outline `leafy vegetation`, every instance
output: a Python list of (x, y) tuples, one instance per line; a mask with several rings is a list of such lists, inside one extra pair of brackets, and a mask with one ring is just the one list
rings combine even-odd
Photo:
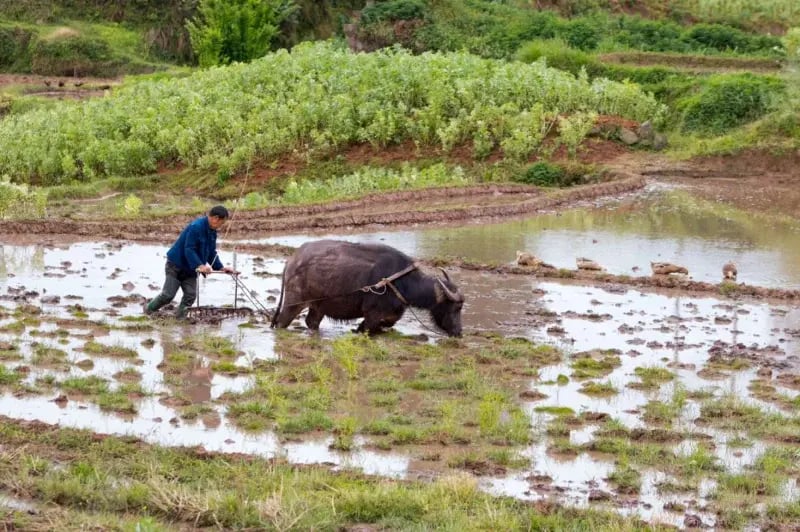
[(279, 26), (292, 12), (296, 7), (291, 0), (200, 0), (195, 18), (188, 22), (187, 26), (193, 49), (201, 67), (213, 66), (235, 62), (245, 62), (266, 55), (279, 30)]
[(544, 128), (554, 112), (592, 111), (640, 120), (660, 118), (664, 110), (654, 99), (631, 84), (576, 77), (538, 64), (517, 65), (482, 59), (463, 53), (415, 56), (399, 50), (372, 54), (352, 54), (328, 44), (298, 46), (292, 53), (279, 52), (249, 64), (207, 70), (185, 78), (142, 82), (124, 88), (108, 98), (76, 104), (65, 103), (48, 112), (32, 111), (0, 122), (0, 141), (5, 148), (0, 156), (0, 170), (23, 182), (36, 176), (47, 184), (106, 175), (127, 175), (154, 171), (157, 161), (174, 160), (201, 168), (217, 168), (223, 178), (259, 159), (269, 159), (298, 148), (310, 153), (326, 151), (361, 140), (380, 146), (406, 139), (425, 144), (438, 144), (447, 149), (468, 140), (497, 143), (519, 155), (537, 148), (527, 136), (532, 130)]
[[(441, 0), (425, 3), (407, 0), (396, 0), (389, 2), (381, 2), (363, 10), (358, 36), (373, 47), (389, 45), (397, 42), (416, 51), (439, 50), (466, 50), (485, 57), (510, 58), (527, 41), (535, 39), (560, 39), (572, 47), (585, 51), (634, 49), (648, 51), (697, 52), (782, 55), (782, 45), (777, 37), (744, 31), (735, 25), (719, 23), (704, 23), (686, 26), (679, 22), (665, 19), (647, 19), (637, 16), (612, 14), (598, 10), (569, 13), (569, 18), (561, 17), (551, 10), (536, 10), (516, 2), (492, 2), (485, 0)], [(399, 32), (388, 22), (410, 18), (423, 22)]]
[(450, 168), (440, 163), (421, 169), (413, 167), (406, 163), (398, 170), (383, 168), (365, 167), (354, 173), (322, 182), (314, 181), (290, 181), (280, 199), (282, 203), (297, 204), (358, 197), (373, 192), (413, 189), (452, 185), (463, 185), (468, 182), (462, 169), (458, 166)]
[(5, 179), (0, 179), (0, 219), (4, 219), (12, 217), (21, 218), (38, 218), (44, 215), (47, 201), (46, 195), (42, 190), (30, 189), (25, 185), (19, 185), (8, 182), (7, 178)]
[(682, 102), (684, 106), (683, 129), (687, 131), (698, 131), (714, 134), (719, 134), (761, 117), (769, 111), (777, 95), (783, 88), (782, 81), (746, 74), (737, 76), (710, 79), (703, 92)]

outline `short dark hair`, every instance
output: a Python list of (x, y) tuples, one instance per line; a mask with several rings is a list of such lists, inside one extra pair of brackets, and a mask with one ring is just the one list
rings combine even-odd
[(221, 205), (217, 205), (210, 209), (209, 216), (213, 216), (217, 217), (221, 219), (227, 219), (229, 216), (229, 212), (225, 207)]

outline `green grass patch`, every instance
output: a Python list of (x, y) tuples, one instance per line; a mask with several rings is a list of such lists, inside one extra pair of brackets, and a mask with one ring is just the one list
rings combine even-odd
[(635, 375), (641, 379), (641, 382), (637, 383), (633, 383), (629, 386), (636, 388), (650, 389), (657, 388), (662, 384), (670, 381), (675, 378), (675, 374), (666, 368), (654, 366), (648, 367), (636, 367), (634, 370)]
[(2, 386), (14, 384), (20, 381), (22, 377), (22, 375), (8, 368), (4, 365), (0, 365), (0, 386)]
[(119, 345), (112, 346), (100, 343), (93, 340), (90, 340), (84, 344), (83, 349), (86, 353), (93, 355), (115, 358), (137, 358), (138, 354), (136, 350)]
[(86, 395), (97, 395), (101, 393), (107, 393), (109, 389), (108, 381), (102, 378), (95, 376), (90, 376), (86, 377), (70, 377), (65, 379), (58, 384), (63, 390), (75, 392)]
[(588, 352), (586, 353), (580, 353), (575, 355), (570, 365), (573, 370), (572, 377), (576, 379), (586, 379), (603, 377), (611, 373), (617, 367), (621, 364), (619, 356), (602, 352), (598, 353)]
[(594, 382), (585, 382), (578, 391), (581, 393), (592, 396), (597, 396), (606, 397), (618, 394), (618, 389), (609, 381), (601, 383), (592, 381)]

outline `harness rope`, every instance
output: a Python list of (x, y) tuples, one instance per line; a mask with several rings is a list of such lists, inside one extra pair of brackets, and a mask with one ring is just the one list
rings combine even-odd
[[(434, 334), (442, 336), (439, 332), (427, 326), (417, 315), (411, 305), (392, 282), (419, 268), (419, 264), (416, 261), (402, 270), (371, 285), (365, 286), (347, 293), (343, 294), (299, 302), (305, 306), (309, 303), (342, 297), (360, 291), (377, 295), (386, 295), (386, 286), (390, 288), (400, 302), (404, 304), (421, 326)], [(235, 282), (234, 310), (236, 307), (239, 287), (251, 303), (263, 314), (269, 315), (269, 311), (251, 292), (240, 279), (238, 273), (229, 273)], [(231, 227), (249, 176), (250, 170), (248, 165), (239, 195), (239, 200), (234, 205), (229, 222), (226, 227), (223, 239), (227, 237)], [(200, 308), (200, 283), (198, 283), (197, 294), (197, 307)], [(281, 309), (277, 308), (273, 316), (277, 316)], [(217, 250), (214, 260), (220, 255)], [(236, 246), (234, 245), (234, 258), (236, 255)]]

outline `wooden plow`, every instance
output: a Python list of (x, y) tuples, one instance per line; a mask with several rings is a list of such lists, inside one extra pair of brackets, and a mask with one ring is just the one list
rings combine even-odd
[[(271, 320), (273, 313), (255, 296), (255, 292), (249, 289), (241, 279), (238, 272), (232, 273), (217, 271), (212, 271), (213, 274), (224, 274), (228, 275), (233, 279), (235, 284), (234, 291), (234, 299), (232, 307), (201, 306), (200, 301), (200, 292), (198, 284), (198, 291), (196, 305), (187, 310), (187, 317), (194, 321), (211, 322), (218, 322), (224, 319), (237, 318), (262, 318), (266, 321)], [(252, 305), (252, 308), (238, 306), (239, 294), (240, 290), (246, 300)]]

